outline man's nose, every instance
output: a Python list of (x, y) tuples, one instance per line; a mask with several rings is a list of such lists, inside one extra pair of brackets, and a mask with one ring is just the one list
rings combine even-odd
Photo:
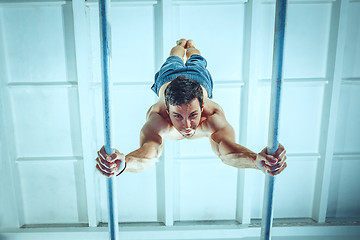
[(191, 124), (191, 121), (189, 119), (185, 119), (185, 126), (186, 128), (190, 128)]

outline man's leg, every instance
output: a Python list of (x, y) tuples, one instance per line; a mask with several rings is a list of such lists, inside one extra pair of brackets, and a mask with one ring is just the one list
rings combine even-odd
[(187, 42), (187, 40), (185, 39), (181, 39), (176, 42), (177, 45), (171, 49), (170, 56), (177, 56), (181, 58), (182, 59), (184, 58), (185, 52), (185, 46)]
[(186, 53), (187, 60), (193, 55), (195, 54), (200, 55), (202, 54), (200, 52), (197, 48), (196, 50), (195, 44), (193, 40), (189, 40), (186, 42), (185, 49), (187, 50)]

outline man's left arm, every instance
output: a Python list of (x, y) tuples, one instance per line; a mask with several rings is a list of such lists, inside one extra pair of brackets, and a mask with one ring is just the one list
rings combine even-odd
[(214, 122), (211, 124), (214, 131), (213, 132), (210, 137), (210, 142), (213, 150), (225, 164), (238, 168), (251, 168), (260, 170), (265, 173), (266, 171), (271, 175), (276, 175), (282, 172), (286, 167), (286, 152), (283, 146), (280, 143), (278, 149), (274, 155), (268, 155), (265, 148), (258, 154), (252, 151), (241, 145), (236, 143), (235, 138), (235, 134), (233, 129), (230, 124), (226, 121), (225, 117), (220, 115), (211, 120)]

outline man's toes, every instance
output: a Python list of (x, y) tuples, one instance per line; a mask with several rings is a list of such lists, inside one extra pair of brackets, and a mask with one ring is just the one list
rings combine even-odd
[(193, 40), (188, 40), (186, 43), (185, 47), (186, 49), (191, 48), (195, 48), (195, 44)]
[(187, 40), (183, 38), (183, 39), (178, 40), (177, 39), (176, 44), (185, 48), (185, 46), (187, 42)]

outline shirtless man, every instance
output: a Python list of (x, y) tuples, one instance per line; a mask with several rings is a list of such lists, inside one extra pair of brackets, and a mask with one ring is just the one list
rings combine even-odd
[[(159, 97), (158, 102), (151, 106), (147, 113), (147, 120), (140, 133), (140, 148), (125, 156), (118, 151), (108, 156), (103, 146), (98, 153), (96, 168), (107, 177), (116, 176), (123, 172), (139, 172), (153, 166), (162, 153), (163, 138), (172, 139), (193, 139), (205, 137), (209, 138), (211, 146), (215, 154), (226, 164), (238, 168), (250, 168), (260, 170), (271, 175), (276, 175), (282, 172), (286, 167), (286, 152), (281, 143), (276, 153), (272, 155), (267, 155), (266, 148), (258, 154), (236, 143), (235, 132), (226, 119), (223, 110), (218, 104), (211, 100), (213, 84), (211, 76), (206, 68), (207, 64), (192, 40), (180, 39), (172, 49), (169, 57), (155, 76), (155, 82), (152, 89)], [(186, 53), (187, 60), (184, 65), (183, 58)]]

